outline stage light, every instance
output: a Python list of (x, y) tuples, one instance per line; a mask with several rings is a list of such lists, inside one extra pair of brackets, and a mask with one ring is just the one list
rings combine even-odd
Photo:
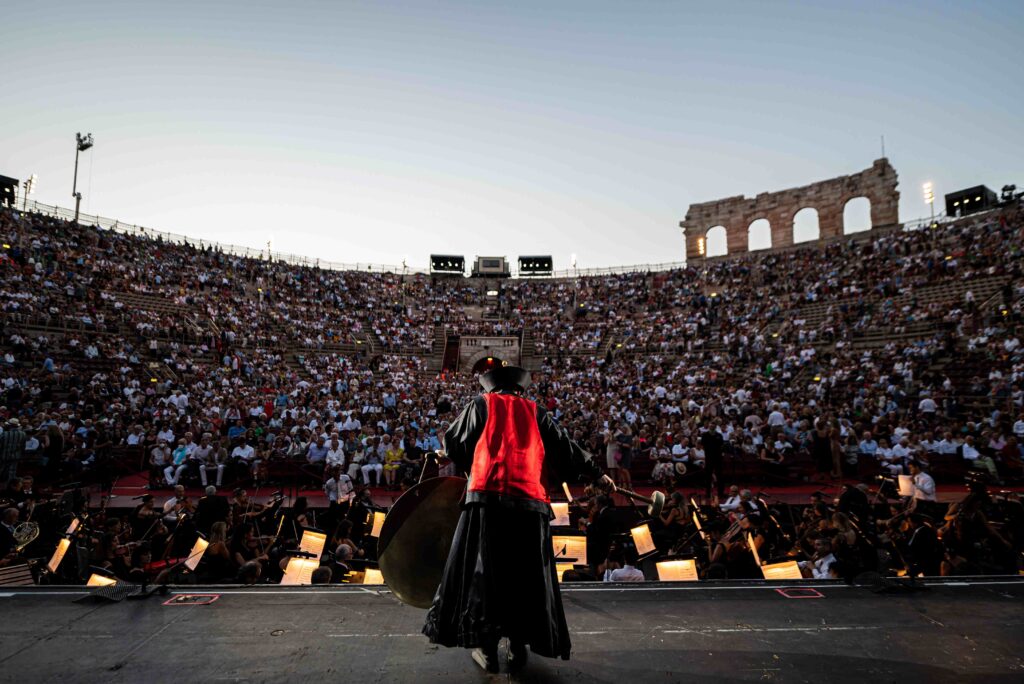
[(550, 504), (555, 517), (551, 522), (551, 525), (558, 526), (566, 526), (570, 525), (569, 508), (568, 502), (554, 502)]
[(641, 557), (654, 553), (657, 549), (655, 544), (648, 523), (632, 528), (630, 532), (638, 553)]
[(691, 559), (680, 559), (656, 562), (656, 567), (659, 581), (699, 581), (695, 560)]

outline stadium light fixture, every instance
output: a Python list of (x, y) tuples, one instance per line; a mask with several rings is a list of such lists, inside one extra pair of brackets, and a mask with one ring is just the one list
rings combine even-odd
[(37, 174), (33, 174), (23, 182), (23, 212), (26, 211), (27, 205), (27, 200), (28, 196), (34, 193), (35, 185), (37, 181)]
[(73, 186), (73, 197), (76, 199), (74, 222), (76, 226), (78, 224), (80, 204), (82, 197), (81, 193), (77, 191), (77, 175), (79, 159), (79, 154), (90, 149), (94, 144), (92, 134), (88, 133), (84, 136), (80, 133), (76, 133), (76, 149), (74, 173)]
[(930, 207), (932, 220), (934, 220), (934, 194), (933, 183), (929, 181), (923, 184), (923, 192), (924, 200)]

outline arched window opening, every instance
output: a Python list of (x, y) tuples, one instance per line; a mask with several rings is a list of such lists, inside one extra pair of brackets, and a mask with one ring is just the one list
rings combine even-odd
[(865, 197), (858, 197), (852, 199), (847, 202), (844, 208), (843, 219), (843, 230), (844, 234), (848, 234), (870, 230), (872, 226), (871, 221), (871, 209), (870, 200)]
[(818, 240), (820, 236), (819, 217), (816, 209), (807, 207), (800, 210), (794, 215), (793, 224), (793, 240), (794, 244), (805, 242)]
[(767, 219), (761, 218), (752, 222), (748, 228), (748, 251), (754, 251), (768, 249), (772, 247), (770, 222)]
[(727, 239), (727, 232), (724, 226), (719, 225), (709, 229), (706, 234), (706, 256), (711, 257), (722, 256), (728, 254)]

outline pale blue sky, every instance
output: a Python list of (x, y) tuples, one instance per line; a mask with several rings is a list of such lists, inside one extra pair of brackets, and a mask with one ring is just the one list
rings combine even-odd
[(787, 187), (867, 168), (879, 154), (879, 135), (900, 177), (904, 221), (927, 214), (920, 184), (934, 180), (937, 195), (972, 184), (1024, 183), (1020, 67), (1024, 53), (1024, 2), (707, 2), (551, 3), (409, 2), (39, 2), (6, 4), (0, 24), (0, 57), (5, 67), (0, 96), (0, 175), (40, 175), (36, 200), (70, 206), (75, 131), (93, 132), (97, 146), (82, 157), (83, 210), (197, 237), (262, 247), (334, 260), (425, 265), (430, 252), (508, 255), (551, 253), (561, 269), (575, 252), (580, 267), (681, 260), (684, 252), (678, 224), (690, 203)]

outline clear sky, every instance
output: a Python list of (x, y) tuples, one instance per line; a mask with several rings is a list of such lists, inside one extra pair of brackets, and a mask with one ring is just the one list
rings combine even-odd
[(204, 238), (319, 257), (336, 261), (426, 264), (428, 254), (553, 254), (556, 268), (566, 268), (573, 253), (582, 267), (682, 260), (684, 251), (678, 224), (690, 203), (789, 187), (867, 168), (880, 154), (880, 135), (900, 178), (902, 220), (927, 215), (920, 184), (931, 179), (938, 195), (976, 183), (1023, 185), (1024, 2), (766, 2), (514, 2), (316, 2), (103, 0), (98, 2), (6, 2), (0, 24), (0, 175), (40, 175), (35, 200), (70, 206), (75, 131), (93, 132), (97, 145), (82, 160), (83, 211)]

